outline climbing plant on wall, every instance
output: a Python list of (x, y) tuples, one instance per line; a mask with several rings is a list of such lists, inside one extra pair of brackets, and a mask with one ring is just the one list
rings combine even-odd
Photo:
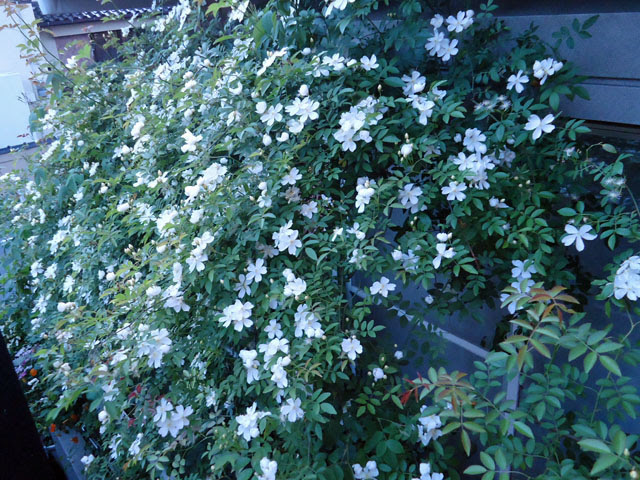
[[(390, 6), (373, 0), (273, 1), (257, 11), (246, 2), (182, 2), (167, 15), (144, 20), (120, 48), (120, 62), (95, 64), (77, 57), (51, 71), (51, 96), (33, 124), (48, 135), (29, 172), (2, 176), (3, 303), (0, 326), (11, 341), (35, 413), (43, 429), (75, 428), (94, 441), (84, 457), (87, 478), (257, 479), (438, 479), (477, 475), (483, 478), (614, 478), (637, 475), (637, 436), (620, 425), (636, 415), (640, 398), (629, 380), (639, 355), (633, 331), (638, 320), (640, 261), (635, 248), (639, 212), (624, 179), (626, 157), (607, 144), (584, 146), (579, 137), (588, 131), (582, 122), (561, 117), (560, 98), (586, 95), (576, 69), (530, 30), (515, 38), (494, 15), (497, 7), (490, 1), (478, 11), (433, 12), (425, 1), (405, 0)], [(425, 315), (470, 315), (487, 305), (505, 308), (504, 334), (474, 372), (448, 372), (438, 362), (437, 334), (419, 327)], [(392, 320), (413, 325), (418, 344), (432, 345), (422, 363), (414, 350), (393, 347), (393, 334), (371, 318), (380, 306)], [(581, 266), (582, 252), (603, 244), (612, 254), (606, 273), (591, 279)], [(583, 310), (588, 301), (603, 305), (605, 314), (595, 319)], [(409, 285), (421, 291), (420, 303), (402, 298)], [(520, 389), (518, 403), (505, 393), (506, 381)], [(608, 316), (628, 322), (628, 327), (609, 327)]]

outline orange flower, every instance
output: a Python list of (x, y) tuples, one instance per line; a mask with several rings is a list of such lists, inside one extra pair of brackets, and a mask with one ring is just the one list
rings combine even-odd
[(29, 373), (32, 377), (36, 377), (38, 373), (38, 372), (35, 368), (31, 368), (33, 369), (30, 369)]

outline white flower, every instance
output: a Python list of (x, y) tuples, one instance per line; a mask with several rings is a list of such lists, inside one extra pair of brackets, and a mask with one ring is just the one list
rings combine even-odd
[(416, 71), (412, 71), (411, 76), (403, 75), (402, 80), (406, 84), (403, 88), (403, 92), (406, 96), (410, 96), (414, 95), (423, 91), (426, 86), (426, 78)]
[(353, 361), (356, 359), (357, 355), (362, 353), (363, 349), (361, 344), (359, 340), (355, 338), (347, 338), (342, 341), (341, 344), (342, 351), (346, 354), (349, 359)]
[(181, 148), (182, 153), (190, 152), (195, 152), (197, 143), (203, 139), (202, 135), (195, 136), (189, 129), (186, 129), (184, 134), (180, 137), (185, 140), (185, 144)]
[(296, 338), (301, 338), (303, 334), (309, 338), (320, 338), (324, 333), (323, 329), (322, 329), (317, 316), (314, 312), (310, 311), (306, 304), (302, 304), (297, 307), (297, 311), (294, 315), (295, 325), (295, 330), (294, 334)]
[(455, 250), (451, 247), (447, 249), (447, 245), (444, 243), (437, 243), (436, 248), (437, 254), (433, 261), (433, 265), (436, 269), (440, 267), (443, 258), (453, 258), (455, 255)]
[(177, 405), (174, 411), (171, 415), (175, 427), (179, 430), (183, 429), (185, 427), (190, 424), (188, 417), (194, 412), (191, 406), (184, 407), (181, 405)]
[(252, 326), (253, 322), (250, 318), (253, 307), (253, 304), (249, 302), (242, 303), (240, 300), (236, 300), (234, 304), (228, 306), (223, 310), (223, 314), (219, 320), (226, 329), (233, 323), (235, 330), (239, 332), (243, 330), (243, 328), (248, 328)]
[(411, 143), (404, 143), (400, 149), (399, 153), (401, 156), (406, 158), (408, 156), (412, 153), (413, 149), (413, 144)]
[(301, 205), (300, 211), (301, 215), (305, 217), (310, 219), (312, 218), (314, 214), (318, 212), (317, 203), (316, 201), (312, 201), (308, 203)]
[(357, 240), (362, 240), (365, 238), (365, 233), (359, 229), (360, 226), (358, 222), (355, 222), (352, 228), (347, 229), (347, 233), (354, 234)]
[(434, 110), (435, 104), (433, 101), (429, 100), (426, 97), (417, 95), (409, 98), (413, 99), (412, 100), (412, 106), (420, 113), (419, 117), (418, 122), (423, 125), (428, 125), (428, 120), (432, 115)]
[(249, 281), (247, 277), (243, 274), (238, 275), (238, 283), (234, 286), (234, 290), (238, 292), (238, 298), (242, 298), (251, 291), (250, 288), (251, 281)]
[(466, 194), (462, 193), (467, 189), (467, 185), (464, 182), (460, 183), (456, 181), (451, 181), (448, 186), (442, 187), (441, 191), (443, 195), (447, 195), (447, 200), (453, 201), (454, 200), (461, 201), (466, 198)]
[(456, 16), (449, 16), (446, 20), (447, 24), (447, 31), (452, 32), (459, 33), (468, 28), (473, 24), (473, 19), (474, 11), (472, 10), (465, 11), (459, 11)]
[(419, 466), (420, 477), (412, 479), (415, 480), (443, 480), (445, 476), (441, 473), (431, 472), (431, 467), (430, 463), (421, 463)]
[(374, 282), (370, 289), (371, 294), (374, 295), (379, 294), (386, 298), (388, 295), (388, 293), (394, 291), (396, 287), (396, 284), (390, 282), (390, 281), (387, 277), (383, 276), (379, 281)]
[(562, 243), (566, 246), (569, 246), (575, 243), (576, 248), (579, 252), (584, 250), (584, 244), (583, 240), (593, 240), (597, 238), (597, 234), (591, 233), (593, 230), (591, 226), (587, 224), (583, 225), (578, 229), (574, 225), (568, 224), (565, 227), (565, 232), (568, 234), (561, 239)]
[(292, 296), (296, 297), (296, 296), (300, 295), (306, 291), (307, 285), (305, 281), (301, 278), (295, 277), (291, 270), (287, 268), (283, 271), (283, 275), (284, 275), (287, 281), (284, 288), (284, 295), (287, 297)]
[(563, 67), (563, 63), (556, 61), (552, 58), (548, 58), (543, 60), (535, 60), (533, 67), (533, 73), (534, 77), (540, 79), (540, 85), (544, 84), (549, 76), (553, 75)]
[(626, 296), (630, 301), (636, 301), (640, 296), (640, 257), (636, 256), (632, 256), (624, 261), (616, 272), (614, 280), (614, 295), (616, 299), (621, 299)]
[(399, 201), (405, 208), (410, 209), (412, 213), (417, 213), (417, 206), (419, 199), (423, 192), (420, 187), (415, 186), (413, 183), (408, 183), (410, 184), (405, 185), (398, 196)]
[[(340, 53), (336, 53), (331, 56), (324, 56), (322, 60), (323, 64), (331, 68), (335, 71), (340, 71), (346, 67), (344, 63), (346, 59), (339, 54)], [(343, 1), (341, 0), (335, 0), (338, 1)]]
[(126, 212), (130, 208), (130, 204), (128, 202), (124, 202), (116, 206), (116, 208), (117, 212), (122, 213)]
[(552, 123), (555, 118), (552, 114), (546, 115), (542, 120), (537, 114), (532, 114), (528, 119), (528, 121), (524, 128), (528, 131), (533, 130), (532, 139), (534, 141), (540, 137), (544, 133), (549, 133), (555, 129), (555, 127)]
[(521, 69), (514, 75), (512, 74), (507, 81), (507, 90), (511, 90), (515, 88), (517, 93), (521, 93), (524, 89), (523, 83), (524, 84), (529, 82), (529, 78)]
[(69, 292), (70, 294), (73, 289), (73, 287), (75, 283), (75, 281), (73, 277), (69, 275), (67, 275), (64, 280), (63, 285), (63, 292), (68, 294)]
[(379, 65), (377, 61), (376, 55), (371, 55), (371, 57), (363, 56), (360, 60), (363, 69), (367, 71), (378, 69)]
[(243, 437), (246, 441), (250, 441), (252, 438), (256, 438), (260, 433), (258, 426), (258, 421), (265, 416), (269, 416), (269, 413), (257, 411), (257, 404), (254, 402), (251, 407), (247, 408), (245, 415), (240, 415), (235, 418), (238, 425), (237, 434)]
[(243, 20), (249, 4), (249, 0), (245, 0), (238, 3), (232, 7), (231, 12), (228, 17), (229, 21), (236, 21), (241, 22)]
[(429, 38), (425, 46), (431, 56), (443, 56), (440, 53), (445, 43), (445, 33), (434, 30), (433, 36)]
[(286, 354), (290, 353), (289, 352), (289, 341), (285, 338), (273, 338), (269, 343), (263, 344), (258, 345), (259, 351), (264, 354), (264, 359), (265, 363), (269, 363), (272, 358), (279, 352)]
[(85, 469), (89, 467), (91, 463), (95, 460), (95, 458), (91, 453), (90, 455), (86, 455), (84, 456), (80, 459), (81, 463), (85, 466)]
[[(302, 100), (298, 106), (297, 114), (299, 118), (300, 123), (303, 124), (309, 120), (315, 120), (319, 118), (317, 111), (319, 107), (319, 102), (311, 100), (311, 99), (307, 97)], [(298, 133), (303, 129), (301, 127), (294, 133)]]
[(441, 418), (437, 415), (431, 415), (429, 416), (420, 418), (418, 428), (418, 435), (419, 439), (424, 446), (428, 445), (432, 439), (436, 439), (442, 435), (442, 431), (439, 429), (442, 425)]
[(399, 351), (394, 352), (394, 356), (397, 360), (401, 360), (404, 356), (403, 352), (401, 350), (397, 350)]
[[(365, 177), (361, 177), (358, 181), (358, 185), (356, 187), (356, 196), (355, 205), (358, 213), (363, 213), (366, 205), (368, 205), (375, 192), (369, 179)], [(375, 185), (375, 182), (372, 184)]]
[(300, 398), (292, 399), (291, 398), (286, 400), (285, 404), (281, 408), (281, 418), (285, 419), (289, 422), (295, 422), (300, 419), (304, 417), (304, 412), (301, 408), (301, 402)]
[(268, 146), (271, 145), (272, 141), (272, 139), (270, 135), (266, 134), (264, 135), (263, 136), (262, 141), (264, 146)]
[(376, 381), (377, 381), (384, 378), (384, 374), (385, 376), (383, 369), (379, 367), (377, 367), (372, 370), (372, 376), (375, 382)]
[(193, 409), (189, 406), (185, 408), (181, 405), (176, 407), (174, 412), (157, 422), (159, 428), (158, 432), (160, 436), (165, 437), (170, 433), (175, 438), (184, 427), (189, 424), (188, 416), (193, 413)]
[(352, 465), (355, 480), (372, 480), (377, 478), (379, 474), (376, 461), (372, 460), (366, 463), (365, 467), (363, 467), (359, 464)]
[(491, 197), (489, 200), (489, 205), (494, 208), (509, 208), (509, 207), (504, 201), (504, 199), (499, 199), (495, 197)]
[(254, 262), (250, 263), (247, 268), (247, 272), (246, 277), (249, 283), (254, 282), (259, 283), (262, 279), (262, 275), (265, 275), (267, 272), (264, 259), (259, 258)]
[(328, 5), (326, 10), (325, 13), (325, 17), (328, 17), (332, 12), (334, 8), (338, 10), (344, 10), (349, 3), (352, 3), (356, 0), (332, 0), (330, 4)]
[(518, 260), (512, 260), (513, 267), (511, 271), (512, 277), (520, 281), (531, 278), (533, 274), (537, 273), (537, 270), (533, 261), (529, 260), (522, 261)]
[(289, 171), (289, 173), (284, 176), (281, 181), (282, 185), (295, 185), (297, 181), (297, 180), (301, 180), (302, 176), (296, 166)]
[(278, 358), (275, 365), (273, 365), (271, 369), (272, 373), (270, 380), (276, 384), (277, 388), (283, 389), (288, 387), (288, 380), (286, 371), (284, 367), (289, 365), (292, 361), (288, 355), (284, 357)]
[(430, 21), (431, 26), (435, 29), (439, 29), (443, 24), (444, 20), (444, 17), (440, 14), (435, 14)]
[(483, 143), (486, 141), (486, 137), (477, 127), (472, 129), (466, 129), (465, 134), (463, 141), (463, 145), (471, 152), (476, 152), (482, 154), (486, 153), (487, 149), (486, 145)]
[(283, 108), (282, 104), (278, 103), (277, 105), (268, 107), (264, 114), (261, 115), (260, 120), (265, 123), (269, 126), (273, 126), (275, 122), (279, 122), (283, 119), (281, 112)]
[(140, 447), (144, 434), (142, 433), (138, 433), (135, 440), (132, 443), (129, 449), (129, 454), (132, 456), (136, 456), (140, 453), (141, 449)]
[(290, 136), (289, 136), (288, 132), (282, 132), (282, 133), (275, 137), (278, 142), (285, 142), (289, 140)]
[(280, 231), (272, 233), (272, 239), (274, 240), (276, 248), (281, 252), (287, 250), (289, 254), (296, 255), (297, 249), (302, 247), (302, 242), (298, 239), (299, 231), (291, 229), (292, 221), (289, 221), (278, 230)]
[(270, 460), (266, 457), (265, 457), (260, 460), (260, 470), (262, 471), (262, 475), (258, 475), (258, 480), (275, 480), (278, 466), (276, 461)]
[[(145, 125), (144, 118), (140, 117), (137, 121), (132, 128), (131, 134), (134, 139), (136, 139), (140, 137), (141, 130), (144, 126)], [(126, 152), (123, 146), (120, 152), (121, 154)]]
[(255, 350), (241, 350), (239, 353), (240, 358), (243, 360), (243, 364), (247, 371), (247, 383), (250, 384), (254, 381), (259, 380), (259, 372), (258, 368), (260, 365), (257, 359), (258, 352)]
[(195, 270), (199, 272), (203, 271), (205, 267), (204, 261), (205, 263), (208, 259), (208, 256), (200, 251), (194, 250), (191, 255), (186, 261), (189, 266), (189, 272), (193, 272)]
[(269, 339), (278, 338), (282, 338), (283, 334), (280, 323), (276, 320), (272, 319), (269, 323), (264, 329), (265, 333), (267, 333)]
[(442, 58), (443, 61), (448, 61), (451, 57), (456, 55), (460, 51), (457, 47), (459, 41), (456, 39), (451, 40), (445, 39), (442, 44), (438, 53), (438, 56)]
[(156, 329), (149, 332), (149, 338), (139, 344), (137, 356), (148, 355), (148, 367), (159, 368), (162, 366), (162, 359), (164, 355), (170, 351), (172, 342), (169, 336), (168, 330), (166, 328)]

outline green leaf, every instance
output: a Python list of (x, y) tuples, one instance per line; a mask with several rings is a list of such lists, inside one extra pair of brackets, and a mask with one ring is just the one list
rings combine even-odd
[(534, 439), (534, 436), (532, 431), (531, 428), (524, 423), (520, 421), (514, 421), (514, 428), (520, 433), (528, 437), (529, 438)]
[(403, 448), (401, 443), (395, 439), (391, 439), (386, 441), (386, 443), (388, 450), (396, 454), (401, 454), (404, 452), (404, 448)]
[(593, 26), (598, 19), (599, 17), (599, 15), (595, 15), (584, 21), (582, 25), (582, 31), (587, 30)]
[(468, 457), (470, 454), (471, 448), (471, 444), (469, 436), (466, 430), (462, 429), (461, 432), (461, 442), (465, 451)]
[(238, 479), (236, 480), (249, 480), (253, 474), (254, 473), (252, 469), (245, 469), (238, 473), (236, 478)]
[(507, 461), (502, 449), (500, 448), (499, 447), (495, 453), (495, 461), (500, 469), (502, 470), (506, 470), (508, 465)]
[(490, 455), (483, 451), (481, 452), (480, 453), (480, 459), (483, 465), (489, 470), (495, 470), (495, 463), (493, 459)]
[(92, 53), (91, 45), (87, 43), (75, 54), (76, 58), (81, 59), (87, 58), (86, 59), (92, 58), (91, 57), (91, 51)]
[(472, 475), (477, 475), (484, 474), (487, 470), (486, 468), (480, 465), (472, 465), (465, 469), (463, 473), (465, 474)]
[(617, 363), (613, 358), (603, 355), (602, 354), (599, 358), (601, 364), (608, 370), (618, 376), (621, 376), (621, 372), (619, 367)]
[(217, 16), (218, 12), (221, 8), (224, 8), (229, 6), (229, 2), (225, 1), (221, 1), (212, 4), (208, 7), (205, 13), (207, 15), (212, 14), (214, 17)]
[(591, 351), (589, 354), (584, 357), (583, 364), (585, 373), (589, 373), (595, 364), (597, 359), (597, 354), (595, 351)]
[(613, 145), (605, 143), (606, 144), (602, 144), (602, 149), (609, 153), (616, 154), (617, 152), (616, 148)]
[(317, 262), (318, 257), (317, 256), (316, 252), (311, 248), (310, 247), (306, 247), (305, 250), (306, 255), (312, 260)]
[(578, 213), (572, 208), (566, 207), (565, 208), (561, 208), (558, 212), (561, 216), (570, 217), (574, 216)]
[(615, 453), (619, 455), (621, 455), (623, 452), (626, 445), (626, 436), (624, 432), (620, 431), (619, 431), (614, 435), (612, 445)]
[(398, 396), (394, 395), (391, 395), (391, 398), (394, 404), (400, 409), (404, 409), (404, 407), (401, 402)]
[(478, 274), (478, 272), (472, 265), (468, 264), (464, 264), (460, 267), (464, 270), (472, 274)]
[(332, 415), (336, 415), (338, 413), (337, 412), (331, 403), (323, 403), (321, 404), (320, 405), (320, 409), (324, 412)]
[(584, 451), (589, 451), (608, 454), (611, 453), (609, 448), (602, 440), (596, 439), (585, 439), (578, 442), (578, 443)]
[(595, 463), (590, 473), (592, 476), (599, 473), (615, 464), (618, 460), (617, 456), (610, 454), (604, 454), (599, 456), (598, 460)]
[(382, 81), (386, 84), (393, 87), (403, 87), (404, 83), (401, 78), (397, 77), (387, 77)]

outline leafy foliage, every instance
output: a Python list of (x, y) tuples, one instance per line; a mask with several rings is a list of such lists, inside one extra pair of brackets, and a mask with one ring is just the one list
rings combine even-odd
[[(255, 12), (246, 2), (181, 3), (166, 16), (147, 20), (120, 49), (119, 63), (91, 64), (81, 58), (56, 66), (50, 79), (51, 97), (33, 123), (50, 137), (25, 177), (14, 173), (2, 177), (3, 290), (2, 331), (20, 351), (19, 370), (35, 372), (25, 386), (42, 427), (80, 427), (94, 442), (93, 457), (85, 457), (88, 478), (413, 479), (461, 478), (461, 473), (505, 479), (513, 472), (529, 478), (583, 478), (637, 474), (637, 436), (621, 426), (636, 415), (640, 399), (627, 372), (640, 358), (632, 333), (637, 323), (640, 262), (630, 247), (638, 238), (638, 209), (623, 177), (625, 157), (607, 143), (584, 148), (577, 139), (588, 130), (581, 121), (560, 118), (561, 97), (586, 96), (574, 67), (536, 37), (534, 28), (514, 38), (488, 4), (444, 19), (417, 0), (404, 0), (390, 10), (379, 1), (290, 2), (281, 0)], [(427, 314), (445, 324), (454, 315), (471, 317), (501, 302), (505, 310), (494, 349), (468, 373), (445, 371), (438, 334), (421, 323)], [(614, 255), (606, 274), (588, 274), (576, 253), (603, 243)], [(582, 308), (588, 302), (603, 305), (607, 316), (622, 313), (629, 321), (629, 329), (607, 326)], [(393, 348), (393, 324), (411, 329), (407, 349)], [(32, 59), (46, 58), (33, 42), (25, 47)], [(593, 20), (572, 27), (583, 38)]]

